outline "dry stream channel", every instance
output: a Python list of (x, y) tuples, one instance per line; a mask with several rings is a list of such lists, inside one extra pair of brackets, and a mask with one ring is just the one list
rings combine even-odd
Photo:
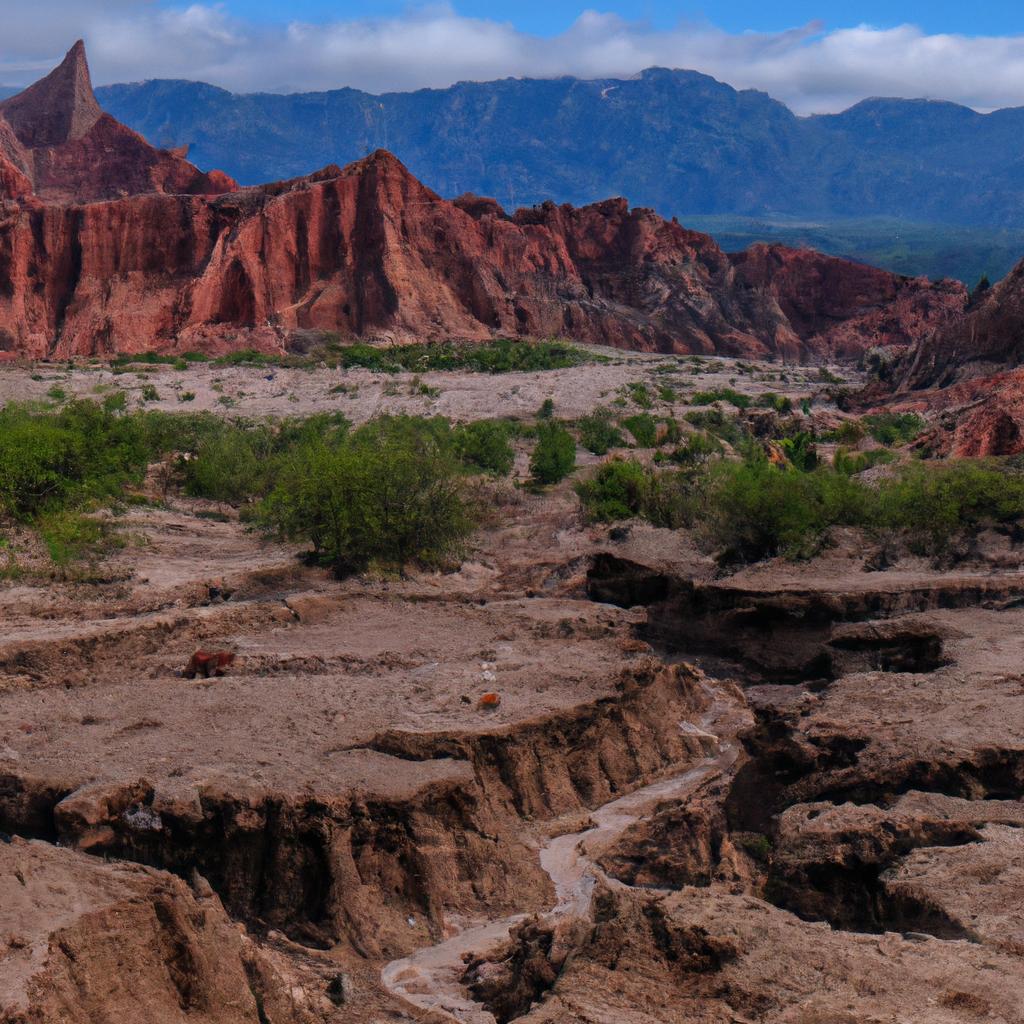
[[(587, 829), (554, 836), (540, 850), (540, 865), (553, 882), (557, 903), (548, 913), (550, 918), (588, 915), (593, 889), (598, 880), (613, 888), (630, 888), (624, 883), (607, 875), (596, 862), (597, 851), (618, 839), (629, 827), (644, 819), (654, 807), (666, 801), (683, 801), (700, 783), (729, 771), (739, 757), (736, 743), (725, 737), (736, 709), (710, 682), (701, 683), (713, 703), (697, 725), (682, 721), (679, 728), (706, 744), (710, 754), (678, 774), (671, 775), (604, 804), (590, 814)], [(430, 1014), (429, 1019), (456, 1021), (460, 1024), (496, 1024), (494, 1015), (469, 997), (460, 980), (469, 954), (482, 954), (507, 939), (511, 929), (528, 915), (516, 914), (462, 929), (453, 937), (386, 964), (380, 975), (385, 988), (410, 1006), (417, 1015)]]

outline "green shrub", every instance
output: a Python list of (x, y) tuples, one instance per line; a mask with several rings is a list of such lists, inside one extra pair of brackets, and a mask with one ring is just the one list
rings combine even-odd
[(177, 400), (181, 403), (185, 403), (192, 402), (196, 396), (194, 391), (183, 391), (178, 393)]
[(925, 422), (914, 413), (880, 413), (866, 416), (862, 422), (870, 436), (879, 443), (888, 446), (908, 443), (914, 440), (924, 430)]
[(635, 404), (643, 409), (649, 409), (653, 407), (654, 401), (646, 384), (642, 382), (633, 382), (628, 387), (630, 397)]
[(605, 455), (611, 448), (620, 447), (625, 443), (620, 430), (616, 427), (612, 411), (606, 408), (599, 407), (592, 413), (579, 419), (577, 425), (581, 445), (587, 450), (596, 455)]
[(644, 448), (651, 448), (656, 446), (658, 442), (658, 425), (654, 417), (647, 413), (641, 413), (623, 419), (620, 424), (627, 429), (634, 439), (637, 446)]
[(838, 472), (848, 475), (855, 475), (880, 464), (891, 463), (896, 457), (892, 452), (884, 448), (873, 449), (866, 452), (851, 451), (841, 446), (836, 452), (833, 459), (833, 468)]
[(730, 388), (718, 388), (712, 390), (697, 392), (690, 398), (690, 405), (708, 405), (721, 401), (727, 402), (740, 409), (747, 409), (751, 404), (751, 398)]
[(849, 446), (857, 445), (866, 435), (865, 426), (858, 420), (850, 419), (844, 421), (836, 428), (823, 434), (821, 439)]
[(734, 447), (738, 447), (749, 437), (749, 433), (744, 425), (735, 416), (731, 416), (719, 409), (704, 410), (688, 412), (684, 417), (687, 422), (710, 433)]
[(685, 444), (675, 449), (669, 457), (674, 462), (685, 467), (699, 467), (712, 460), (721, 457), (724, 450), (722, 445), (714, 436), (707, 433), (702, 432), (690, 435)]
[(864, 487), (846, 476), (826, 470), (804, 473), (777, 468), (759, 453), (739, 462), (720, 462), (711, 467), (702, 527), (714, 546), (723, 549), (725, 560), (750, 562), (781, 554), (790, 557), (808, 557), (817, 551), (825, 530), (834, 525), (857, 525), (867, 521), (868, 497)]
[(552, 398), (548, 397), (542, 403), (536, 414), (537, 419), (548, 420), (553, 419), (554, 411), (554, 402)]
[(160, 396), (158, 390), (154, 385), (147, 383), (141, 388), (141, 398), (143, 402), (160, 401)]
[(757, 398), (757, 403), (759, 406), (771, 409), (781, 414), (789, 414), (792, 410), (792, 400), (787, 396), (780, 395), (772, 392), (766, 392)]
[(286, 538), (310, 540), (316, 560), (344, 575), (375, 563), (396, 568), (412, 562), (434, 567), (457, 552), (473, 527), (474, 515), (449, 443), (434, 423), (409, 417), (385, 417), (367, 424), (334, 446), (314, 438), (291, 453), (280, 470), (275, 487), (260, 506), (256, 518), (265, 530)]
[(559, 482), (575, 468), (575, 440), (566, 428), (555, 421), (547, 420), (537, 424), (537, 441), (530, 462), (530, 471), (535, 484), (551, 484)]
[(514, 466), (515, 452), (511, 442), (511, 428), (507, 422), (492, 420), (482, 420), (456, 427), (451, 434), (456, 455), (465, 465), (495, 476), (507, 476)]
[(38, 530), (51, 560), (55, 565), (63, 567), (96, 556), (102, 548), (112, 542), (109, 528), (99, 520), (70, 509), (65, 509), (45, 515), (38, 523)]
[(639, 515), (644, 511), (646, 493), (648, 489), (649, 474), (642, 465), (634, 461), (614, 459), (601, 465), (595, 474), (589, 479), (576, 484), (576, 491), (590, 520), (611, 522)]
[(817, 454), (813, 439), (813, 435), (807, 432), (799, 432), (791, 436), (780, 440), (779, 444), (786, 456), (794, 467), (801, 472), (809, 472), (817, 468), (818, 462)]
[(675, 388), (670, 385), (664, 384), (659, 387), (658, 396), (661, 401), (667, 403), (672, 403), (676, 401), (678, 397), (678, 394)]
[(1019, 520), (1024, 514), (1024, 476), (1015, 472), (1006, 472), (984, 462), (960, 460), (954, 462), (937, 464), (911, 463), (895, 477), (881, 481), (878, 492), (876, 521), (878, 525), (905, 533), (913, 550), (923, 554), (939, 554), (960, 534), (977, 530), (987, 523), (1003, 523)]

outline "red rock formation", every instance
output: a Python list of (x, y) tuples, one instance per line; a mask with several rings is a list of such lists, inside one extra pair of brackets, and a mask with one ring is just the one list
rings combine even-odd
[(968, 294), (962, 283), (950, 280), (933, 283), (926, 279), (902, 277), (868, 265), (830, 257), (809, 249), (795, 250), (776, 245), (758, 244), (732, 257), (739, 279), (748, 287), (762, 290), (781, 310), (806, 347), (817, 354), (854, 359), (870, 346), (907, 346), (933, 332), (939, 326), (960, 320)]
[[(959, 285), (910, 280), (818, 254), (765, 246), (731, 259), (711, 239), (618, 198), (579, 209), (549, 203), (508, 216), (495, 201), (471, 196), (448, 203), (412, 177), (394, 157), (382, 151), (343, 170), (332, 166), (308, 177), (215, 197), (197, 194), (231, 190), (233, 183), (216, 174), (202, 175), (177, 155), (158, 151), (94, 107), (83, 49), (77, 45), (51, 77), (0, 106), (14, 129), (0, 139), (10, 167), (0, 164), (8, 195), (23, 198), (0, 215), (0, 348), (37, 357), (203, 348), (218, 351), (245, 346), (279, 350), (297, 328), (396, 340), (555, 335), (631, 349), (807, 359), (854, 355), (875, 344), (907, 343), (954, 315), (966, 298)], [(73, 205), (63, 201), (125, 196), (122, 200)], [(42, 204), (25, 197), (22, 165), (37, 197)]]
[(884, 381), (870, 387), (860, 402), (930, 415), (935, 427), (920, 443), (937, 454), (982, 457), (1024, 453), (1024, 261), (1003, 280), (971, 304), (964, 316), (954, 318), (934, 332), (923, 332), (905, 356), (894, 364)]
[(204, 174), (179, 155), (151, 147), (141, 136), (102, 112), (93, 94), (84, 46), (80, 40), (51, 74), (19, 94), (0, 103), (0, 198), (25, 196), (24, 182), (12, 181), (3, 166), (11, 162), (31, 184), (33, 192), (43, 201), (84, 202), (154, 191), (199, 194), (218, 194), (236, 189), (236, 184), (219, 172)]

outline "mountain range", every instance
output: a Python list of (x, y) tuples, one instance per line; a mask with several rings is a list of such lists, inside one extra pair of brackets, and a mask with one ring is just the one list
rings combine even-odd
[(10, 356), (64, 357), (158, 350), (288, 349), (303, 333), (397, 341), (561, 336), (631, 349), (781, 357), (797, 361), (832, 357), (857, 358), (868, 346), (909, 344), (961, 314), (968, 295), (960, 283), (906, 278), (810, 251), (760, 246), (729, 256), (711, 238), (618, 197), (578, 208), (549, 201), (508, 214), (496, 201), (466, 194), (450, 202), (417, 180), (393, 154), (381, 149), (342, 169), (332, 164), (313, 174), (244, 189), (220, 170), (201, 171), (186, 159), (184, 148), (160, 149), (101, 109), (93, 93), (84, 46), (78, 42), (51, 75), (0, 104), (0, 349)]
[[(839, 114), (800, 117), (762, 91), (738, 90), (698, 72), (652, 68), (631, 79), (510, 79), (378, 96), (348, 88), (319, 93), (237, 95), (203, 83), (162, 80), (102, 87), (96, 93), (104, 109), (157, 144), (168, 148), (189, 145), (192, 160), (203, 168), (219, 167), (244, 185), (302, 175), (323, 164), (354, 161), (381, 147), (395, 153), (422, 182), (446, 197), (468, 191), (493, 196), (509, 209), (549, 200), (585, 204), (616, 194), (680, 219), (713, 215), (755, 219), (757, 224), (721, 225), (739, 241), (814, 242), (833, 252), (876, 261), (904, 272), (950, 273), (972, 283), (981, 272), (1001, 277), (1024, 249), (1024, 107), (983, 114), (949, 102), (870, 98)], [(899, 225), (918, 225), (900, 259)], [(851, 241), (851, 220), (862, 225), (866, 219), (876, 223)], [(956, 229), (971, 228), (963, 245)]]

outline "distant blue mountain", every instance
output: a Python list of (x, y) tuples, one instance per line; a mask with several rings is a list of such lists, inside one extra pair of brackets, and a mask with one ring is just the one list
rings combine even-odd
[(651, 69), (630, 80), (504, 80), (377, 96), (351, 89), (291, 95), (238, 95), (201, 83), (162, 80), (97, 89), (102, 106), (161, 146), (191, 145), (191, 159), (205, 169), (219, 167), (246, 185), (304, 174), (328, 163), (346, 163), (382, 146), (396, 153), (419, 178), (446, 196), (473, 190), (515, 207), (552, 198), (579, 204), (618, 194), (667, 214), (730, 214), (750, 217), (843, 218), (894, 217), (916, 222), (1024, 227), (1024, 107), (983, 115), (952, 103), (891, 99), (869, 99), (840, 114), (801, 118), (762, 92), (735, 89), (697, 72)]

